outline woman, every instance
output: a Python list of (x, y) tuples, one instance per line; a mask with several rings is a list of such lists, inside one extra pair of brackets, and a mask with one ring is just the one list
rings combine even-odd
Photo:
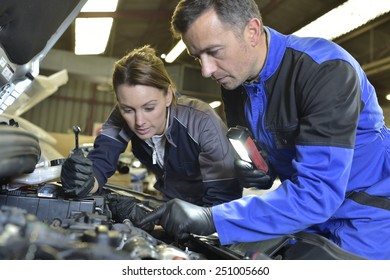
[[(162, 61), (156, 55), (154, 49), (147, 45), (132, 51), (116, 62), (113, 74), (113, 87), (118, 103), (104, 124), (103, 129), (94, 141), (94, 148), (88, 155), (88, 159), (77, 159), (64, 164), (62, 174), (62, 181), (64, 189), (69, 195), (78, 196), (93, 192), (104, 186), (108, 178), (115, 173), (119, 155), (124, 152), (128, 144), (131, 143), (132, 152), (156, 177), (155, 188), (161, 192), (166, 200), (177, 198), (202, 206), (213, 206), (242, 197), (242, 189), (234, 175), (234, 153), (226, 135), (226, 126), (217, 114), (207, 103), (177, 94), (174, 85), (167, 72)], [(84, 168), (76, 168), (77, 164), (82, 164)], [(96, 180), (87, 180), (93, 175)], [(86, 184), (76, 183), (83, 180)], [(89, 165), (84, 163), (90, 159)], [(81, 175), (80, 170), (86, 171)]]

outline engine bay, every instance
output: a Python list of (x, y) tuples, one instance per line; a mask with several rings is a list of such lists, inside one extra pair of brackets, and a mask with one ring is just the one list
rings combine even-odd
[(93, 196), (80, 200), (71, 200), (63, 198), (59, 192), (49, 198), (47, 194), (60, 187), (55, 184), (46, 184), (41, 186), (9, 192), (2, 191), (0, 195), (0, 251), (1, 259), (128, 259), (132, 260), (147, 259), (192, 259), (190, 254), (157, 239), (148, 233), (136, 227), (128, 220), (121, 223), (115, 223), (110, 218), (110, 210), (107, 206), (104, 196)]
[(35, 259), (54, 260), (82, 259), (101, 260), (241, 260), (256, 259), (260, 260), (309, 259), (361, 259), (343, 251), (321, 236), (303, 232), (260, 242), (238, 243), (223, 247), (219, 242), (217, 235), (205, 236), (198, 236), (192, 235), (188, 240), (176, 240), (165, 233), (163, 229), (156, 227), (151, 233), (135, 226), (128, 220), (118, 223), (112, 220), (111, 211), (107, 202), (107, 194), (132, 196), (140, 201), (147, 209), (154, 209), (161, 205), (162, 201), (148, 195), (109, 184), (104, 188), (105, 194), (91, 196), (81, 200), (64, 198), (59, 183), (47, 183), (37, 186), (25, 186), (16, 190), (7, 190), (4, 185), (0, 193), (0, 259), (12, 259), (31, 260)]

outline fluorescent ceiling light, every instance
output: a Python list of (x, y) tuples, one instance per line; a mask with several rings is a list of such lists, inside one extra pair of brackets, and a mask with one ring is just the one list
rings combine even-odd
[[(100, 54), (105, 51), (110, 34), (113, 22), (113, 18), (109, 17), (103, 18), (77, 18), (75, 25), (76, 30), (75, 47), (75, 55)], [(88, 0), (81, 10), (81, 12), (112, 12), (116, 11), (118, 0)]]
[(320, 17), (306, 26), (294, 33), (295, 35), (303, 37), (320, 37), (332, 40), (357, 28), (365, 24), (369, 21), (377, 17), (390, 11), (390, 0), (350, 0), (348, 1)]
[(96, 54), (100, 54), (104, 52), (108, 41), (113, 21), (113, 18), (76, 18), (76, 27), (75, 50), (75, 54), (77, 55)]
[(81, 12), (112, 12), (116, 11), (118, 0), (88, 0), (81, 10)]
[(165, 60), (168, 63), (172, 63), (186, 48), (186, 47), (183, 41), (181, 39), (170, 52), (166, 55)]

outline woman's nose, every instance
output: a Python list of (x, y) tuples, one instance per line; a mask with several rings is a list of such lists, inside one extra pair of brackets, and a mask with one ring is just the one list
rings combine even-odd
[(137, 112), (135, 115), (135, 122), (137, 126), (142, 126), (144, 123), (144, 118), (142, 112)]

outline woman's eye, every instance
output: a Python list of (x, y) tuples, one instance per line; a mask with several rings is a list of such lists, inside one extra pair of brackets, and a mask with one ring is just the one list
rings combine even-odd
[(122, 108), (122, 111), (125, 113), (130, 113), (134, 110), (127, 108)]
[(154, 107), (147, 107), (146, 106), (145, 111), (149, 112), (154, 110)]

